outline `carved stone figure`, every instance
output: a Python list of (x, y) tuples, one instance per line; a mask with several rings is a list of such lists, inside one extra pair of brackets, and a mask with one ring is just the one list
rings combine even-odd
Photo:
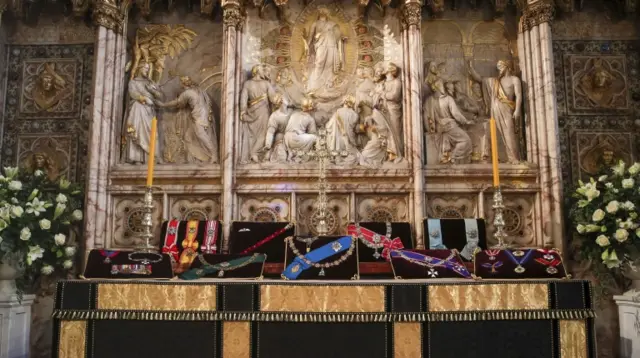
[(49, 180), (54, 181), (58, 178), (60, 174), (59, 170), (58, 165), (54, 159), (50, 157), (47, 153), (43, 152), (35, 152), (29, 156), (24, 165), (24, 167), (28, 172), (32, 173), (38, 170), (43, 171), (47, 176)]
[(339, 160), (341, 164), (353, 164), (357, 163), (359, 155), (357, 144), (356, 129), (358, 125), (358, 114), (355, 110), (355, 98), (349, 94), (343, 101), (343, 107), (338, 109), (329, 120), (326, 126), (327, 136), (327, 148), (329, 151), (336, 152), (342, 156)]
[(390, 126), (397, 145), (397, 159), (402, 159), (404, 146), (402, 127), (402, 83), (399, 77), (400, 72), (398, 67), (394, 63), (389, 63), (386, 72), (386, 80), (384, 84), (385, 93), (384, 98), (389, 119)]
[(285, 144), (284, 137), (288, 122), (291, 115), (287, 101), (285, 101), (282, 95), (276, 93), (273, 103), (278, 109), (270, 115), (268, 123), (265, 141), (265, 151), (268, 153), (265, 159), (273, 163), (283, 163), (287, 162), (288, 154), (288, 149)]
[(305, 40), (308, 47), (308, 60), (311, 64), (312, 68), (307, 85), (307, 90), (311, 92), (322, 87), (333, 87), (328, 85), (330, 81), (333, 82), (337, 74), (344, 69), (345, 60), (344, 43), (347, 39), (343, 35), (338, 24), (328, 18), (329, 12), (327, 8), (322, 7), (318, 9), (318, 19), (313, 23)]
[(211, 100), (205, 91), (200, 88), (189, 76), (179, 78), (183, 87), (183, 91), (175, 100), (165, 103), (157, 102), (158, 107), (179, 108), (178, 119), (184, 125), (180, 126), (185, 129), (183, 136), (183, 143), (186, 151), (188, 163), (218, 163), (218, 147), (214, 120), (212, 111)]
[[(521, 125), (522, 109), (522, 97), (521, 82), (519, 78), (515, 76), (509, 63), (501, 60), (497, 64), (497, 68), (499, 72), (498, 77), (488, 77), (482, 78), (474, 69), (470, 60), (469, 65), (469, 73), (474, 80), (483, 84), (483, 95), (486, 105), (490, 112), (491, 117), (495, 118), (497, 130), (503, 141), (507, 157), (509, 163), (520, 163), (520, 158), (519, 141), (518, 136)], [(490, 155), (489, 140), (485, 140), (482, 156), (484, 160), (488, 159)], [(488, 136), (488, 130), (485, 130), (485, 136)]]
[[(135, 164), (145, 163), (149, 152), (151, 125), (151, 121), (156, 115), (154, 100), (161, 98), (162, 96), (155, 84), (148, 78), (150, 67), (148, 63), (141, 63), (136, 70), (136, 75), (128, 84), (129, 105), (125, 114), (125, 135), (126, 141), (123, 153), (123, 160), (128, 163)], [(161, 162), (159, 147), (159, 141), (156, 141), (156, 161)]]
[(56, 73), (54, 63), (46, 63), (37, 77), (35, 85), (32, 90), (31, 95), (39, 110), (44, 111), (52, 111), (62, 98), (68, 94), (66, 90), (66, 81), (61, 76)]
[(267, 130), (267, 126), (270, 114), (270, 102), (272, 102), (276, 93), (269, 80), (268, 74), (264, 65), (256, 65), (252, 67), (251, 78), (245, 82), (240, 95), (240, 106), (241, 136), (240, 161), (244, 164), (251, 162), (259, 163), (261, 161), (260, 156), (265, 146), (265, 141)]
[(356, 78), (357, 84), (356, 86), (355, 105), (358, 110), (362, 110), (363, 104), (365, 104), (372, 108), (371, 95), (375, 87), (373, 80), (373, 69), (370, 67), (359, 67), (356, 71)]
[(307, 152), (311, 151), (318, 137), (316, 136), (317, 131), (315, 119), (308, 113), (314, 110), (314, 103), (309, 99), (304, 99), (302, 103), (302, 111), (296, 111), (291, 116), (286, 127), (284, 138), (285, 144), (289, 150), (288, 156), (289, 154), (288, 161), (301, 159), (297, 152)]
[[(446, 93), (444, 82), (440, 79), (437, 79), (432, 86), (433, 93), (427, 100), (425, 104), (425, 121), (435, 123), (437, 133), (439, 134), (440, 162), (443, 164), (468, 163), (472, 148), (471, 137), (459, 126), (473, 123), (465, 118), (452, 97)], [(426, 122), (424, 127), (427, 128)]]
[(615, 74), (607, 68), (608, 64), (602, 59), (594, 59), (591, 69), (587, 71), (585, 75), (581, 77), (577, 86), (578, 92), (588, 98), (592, 105), (598, 107), (610, 107), (622, 88), (624, 88), (624, 82), (618, 80)]

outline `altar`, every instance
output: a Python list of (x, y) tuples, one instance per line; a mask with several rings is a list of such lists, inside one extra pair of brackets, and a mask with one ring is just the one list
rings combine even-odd
[(54, 313), (56, 330), (55, 357), (125, 358), (144, 357), (196, 356), (224, 358), (291, 357), (365, 357), (380, 358), (459, 357), (578, 358), (595, 357), (594, 316), (590, 283), (577, 280), (468, 281), (452, 280), (399, 280), (295, 282), (202, 279), (194, 282), (166, 281), (94, 281), (81, 280), (59, 282)]

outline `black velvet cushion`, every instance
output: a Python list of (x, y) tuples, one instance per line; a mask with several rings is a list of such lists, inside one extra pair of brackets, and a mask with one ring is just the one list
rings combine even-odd
[[(256, 261), (241, 267), (229, 270), (224, 270), (222, 276), (217, 272), (204, 277), (219, 278), (258, 278), (262, 276), (264, 261)], [(201, 254), (202, 258), (207, 264), (214, 265), (224, 262), (226, 262), (243, 257), (251, 256), (251, 254), (242, 255), (238, 254)], [(203, 263), (200, 258), (200, 257), (196, 258), (191, 266), (191, 269), (197, 269), (202, 267)]]
[(468, 277), (465, 277), (455, 271), (441, 265), (433, 265), (433, 267), (424, 266), (397, 256), (391, 258), (391, 262), (396, 278), (409, 279), (434, 278), (471, 278), (470, 274), (464, 265), (456, 250), (407, 250), (438, 259), (448, 259), (452, 262), (461, 266), (461, 269), (464, 269)]
[(290, 228), (254, 250), (250, 253), (262, 253), (267, 254), (267, 262), (272, 263), (282, 263), (284, 260), (284, 239), (295, 234), (295, 225), (287, 222), (246, 222), (236, 221), (231, 224), (229, 240), (229, 253), (234, 254), (238, 254), (249, 248), (264, 239), (291, 224)]
[[(353, 253), (349, 256), (341, 264), (324, 269), (325, 276), (319, 276), (321, 268), (311, 267), (304, 271), (298, 276), (297, 280), (312, 279), (352, 279), (359, 276), (358, 267), (358, 248), (356, 243)], [(321, 236), (310, 243), (309, 247), (310, 251), (332, 242), (343, 236)], [(307, 254), (307, 244), (301, 240), (305, 240), (309, 238), (296, 238), (293, 239), (293, 243), (301, 255)], [(286, 244), (285, 265), (285, 269), (293, 260), (296, 256), (288, 245)], [(334, 262), (348, 251), (345, 250), (319, 262), (321, 263)]]
[[(555, 250), (551, 250), (531, 248), (522, 248), (518, 249), (498, 250), (478, 250), (474, 256), (474, 270), (476, 276), (484, 278), (515, 279), (550, 278), (567, 278), (567, 273), (562, 261), (561, 254)], [(508, 252), (512, 253), (511, 257)], [(529, 252), (532, 253), (527, 257)], [(521, 262), (520, 266), (517, 262)]]
[[(465, 223), (465, 219), (438, 219), (440, 222), (442, 241), (443, 245), (448, 249), (456, 249), (461, 253), (467, 242), (467, 236)], [(482, 249), (487, 248), (487, 233), (484, 219), (476, 219), (478, 230), (478, 246)], [(432, 244), (431, 232), (429, 230), (427, 217), (423, 221), (424, 236), (428, 239), (428, 243)], [(464, 261), (466, 259), (461, 256)]]
[[(391, 232), (390, 239), (399, 238), (403, 245), (404, 249), (411, 249), (414, 247), (411, 233), (411, 227), (409, 223), (405, 222), (391, 222)], [(381, 255), (379, 258), (374, 257), (375, 249), (369, 247), (359, 239), (358, 246), (360, 262), (381, 262), (386, 260)], [(384, 238), (387, 232), (386, 222), (360, 222), (359, 225), (363, 228), (365, 228), (377, 233)], [(383, 252), (381, 248), (376, 251), (380, 254)], [(348, 225), (355, 225), (355, 223), (351, 223)]]
[[(151, 267), (151, 275), (123, 274), (111, 274), (112, 265), (138, 265), (142, 262), (131, 261), (127, 256), (133, 251), (106, 250), (92, 249), (89, 253), (85, 270), (84, 277), (89, 278), (107, 278), (119, 279), (142, 278), (164, 278), (171, 279), (173, 275), (170, 258), (167, 254), (162, 254), (162, 261), (155, 263), (150, 263)], [(159, 260), (156, 254), (135, 253), (134, 259), (147, 258), (151, 261)], [(104, 262), (109, 252), (116, 254), (109, 258), (109, 263)]]

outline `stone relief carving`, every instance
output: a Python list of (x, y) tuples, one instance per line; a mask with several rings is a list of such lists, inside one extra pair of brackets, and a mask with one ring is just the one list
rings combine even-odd
[(238, 195), (239, 203), (239, 217), (241, 221), (275, 222), (283, 222), (290, 221), (291, 216), (290, 214), (291, 200), (289, 195), (268, 195)]
[(573, 107), (577, 109), (602, 108), (612, 108), (618, 110), (628, 108), (628, 104), (627, 85), (625, 75), (625, 60), (623, 56), (605, 56), (601, 57), (581, 56), (572, 56), (571, 62), (572, 84), (572, 89), (574, 93)]
[[(319, 213), (316, 204), (317, 196), (311, 195), (300, 195), (296, 197), (297, 212), (296, 214), (297, 234), (302, 235), (317, 235), (316, 227), (319, 219)], [(346, 232), (346, 226), (349, 221), (350, 201), (348, 196), (344, 195), (329, 195), (328, 198), (327, 222), (329, 235), (335, 235)]]
[[(544, 243), (537, 242), (534, 235), (533, 204), (533, 196), (520, 196), (510, 192), (508, 195), (504, 195), (504, 201), (505, 209), (503, 214), (505, 221), (505, 231), (508, 235), (508, 239), (517, 247), (527, 247), (540, 246)], [(493, 210), (489, 210), (485, 209), (485, 221), (487, 226), (488, 238), (488, 246), (497, 244), (493, 236), (494, 229), (493, 224)], [(491, 208), (493, 198), (489, 195), (485, 197), (484, 208)]]
[(131, 72), (128, 87), (129, 100), (123, 126), (123, 140), (122, 161), (131, 164), (141, 164), (146, 162), (149, 149), (150, 124), (153, 117), (158, 117), (158, 137), (155, 160), (159, 163), (172, 164), (218, 164), (219, 157), (217, 113), (219, 109), (211, 95), (218, 97), (221, 84), (221, 56), (214, 51), (222, 52), (213, 36), (200, 39), (195, 31), (182, 25), (149, 25), (136, 31), (133, 49), (133, 60), (126, 66)]
[[(113, 222), (113, 233), (110, 248), (129, 248), (141, 244), (137, 236), (142, 232), (142, 228), (141, 223), (143, 215), (143, 204), (142, 195), (128, 197), (114, 197), (113, 204), (113, 211), (114, 215)], [(153, 221), (155, 225), (152, 245), (158, 244), (160, 239), (160, 232), (162, 220), (162, 211), (163, 205), (161, 197), (154, 197), (154, 204)]]
[(628, 163), (632, 162), (631, 155), (633, 150), (632, 145), (632, 133), (605, 133), (583, 132), (575, 133), (575, 140), (578, 155), (576, 159), (579, 170), (575, 173), (577, 178), (584, 180), (607, 172), (611, 166), (615, 165), (620, 159)]
[(50, 59), (45, 60), (28, 60), (24, 62), (23, 77), (23, 88), (20, 112), (22, 117), (41, 117), (46, 116), (50, 113), (65, 115), (71, 115), (77, 111), (75, 100), (75, 93), (76, 74), (78, 69), (78, 65), (76, 61), (72, 59)]
[(459, 219), (466, 218), (473, 218), (478, 216), (477, 209), (477, 197), (473, 195), (455, 195), (455, 196), (443, 193), (429, 193), (427, 196), (427, 217), (436, 218), (455, 218)]
[(387, 222), (408, 221), (408, 197), (401, 195), (378, 195), (373, 194), (369, 195), (357, 195), (355, 199), (356, 203), (356, 216), (355, 221), (360, 222)]
[(71, 164), (73, 163), (73, 150), (77, 145), (73, 137), (68, 135), (52, 134), (53, 135), (20, 136), (18, 143), (18, 165), (32, 173), (37, 170), (41, 170), (46, 173), (47, 177), (53, 181), (61, 177), (70, 178), (74, 176), (72, 172)]
[(169, 197), (170, 205), (170, 214), (171, 218), (176, 218), (182, 220), (212, 220), (220, 218), (221, 209), (219, 199), (214, 197)]
[(383, 32), (362, 23), (360, 19), (353, 20), (337, 5), (312, 5), (304, 8), (294, 24), (281, 23), (279, 27), (262, 34), (262, 38), (248, 36), (245, 45), (250, 54), (245, 60), (245, 66), (251, 65), (251, 74), (243, 85), (240, 102), (241, 112), (239, 125), (241, 136), (239, 164), (257, 168), (288, 167), (295, 166), (312, 167), (316, 164), (303, 159), (301, 153), (312, 149), (320, 131), (327, 132), (328, 147), (339, 157), (330, 164), (336, 167), (347, 168), (360, 166), (377, 168), (384, 167), (405, 166), (404, 149), (401, 70), (395, 57), (386, 55), (387, 51), (397, 50), (394, 56), (401, 52), (401, 46), (387, 26)]

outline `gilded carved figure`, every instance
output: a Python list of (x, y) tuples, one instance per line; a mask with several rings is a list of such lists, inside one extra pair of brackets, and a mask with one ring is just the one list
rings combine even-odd
[(218, 163), (218, 148), (214, 117), (213, 117), (211, 100), (207, 93), (202, 89), (188, 76), (180, 77), (183, 92), (174, 100), (166, 103), (156, 102), (159, 107), (166, 108), (175, 108), (179, 109), (178, 120), (183, 125), (179, 126), (184, 129), (182, 141), (186, 152), (188, 163)]
[(32, 97), (37, 106), (40, 111), (53, 111), (58, 103), (69, 93), (66, 87), (68, 83), (55, 71), (55, 63), (45, 63), (42, 70), (36, 78), (36, 82), (31, 92)]
[(41, 170), (45, 173), (49, 180), (54, 181), (60, 176), (60, 171), (57, 163), (55, 159), (48, 154), (44, 152), (35, 152), (28, 157), (24, 165), (24, 167), (28, 172), (32, 173), (37, 170)]
[(579, 77), (576, 87), (577, 92), (587, 98), (592, 107), (601, 107), (608, 108), (614, 106), (615, 101), (624, 91), (625, 84), (623, 79), (617, 72), (612, 69), (610, 64), (605, 60), (601, 58), (596, 58), (586, 62), (587, 69), (582, 71), (583, 75)]
[[(155, 101), (163, 97), (155, 84), (148, 77), (151, 66), (147, 63), (140, 63), (135, 71), (135, 77), (129, 81), (128, 88), (129, 103), (125, 115), (125, 143), (123, 153), (123, 159), (126, 163), (135, 164), (144, 163), (148, 161), (148, 155), (150, 147), (151, 123), (156, 114)], [(159, 141), (156, 141), (156, 161), (161, 162), (159, 147)]]
[(271, 113), (270, 108), (270, 103), (273, 102), (276, 92), (270, 82), (269, 76), (266, 67), (262, 64), (253, 66), (251, 73), (251, 78), (245, 82), (240, 95), (241, 146), (240, 147), (240, 162), (244, 164), (251, 162), (257, 163), (261, 162), (261, 156), (264, 151), (267, 128), (269, 117)]
[[(510, 64), (506, 61), (500, 60), (497, 64), (497, 68), (499, 72), (498, 77), (481, 77), (474, 69), (470, 60), (468, 70), (473, 80), (483, 84), (483, 96), (486, 106), (489, 110), (490, 116), (495, 119), (498, 133), (502, 139), (507, 157), (509, 163), (515, 164), (520, 162), (519, 136), (522, 123), (522, 92), (520, 79), (513, 74), (513, 70)], [(490, 156), (490, 150), (489, 129), (487, 124), (485, 131), (484, 142), (482, 146), (482, 159), (487, 161)]]

